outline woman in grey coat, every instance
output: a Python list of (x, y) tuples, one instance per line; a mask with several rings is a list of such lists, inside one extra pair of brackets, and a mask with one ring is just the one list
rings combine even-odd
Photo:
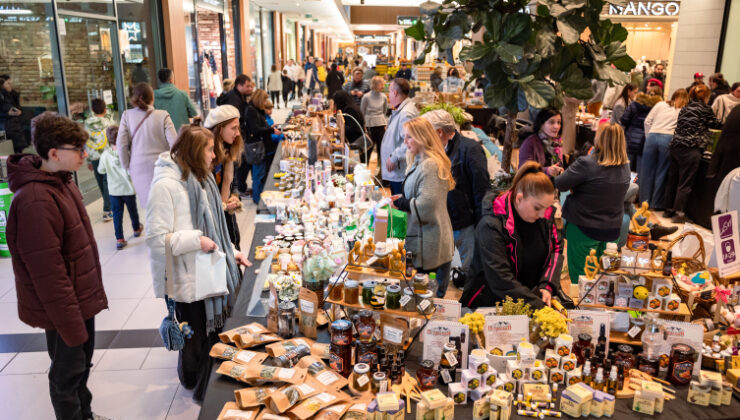
[(122, 114), (117, 140), (120, 161), (123, 167), (129, 172), (141, 206), (146, 208), (149, 196), (150, 187), (153, 177), (155, 163), (162, 152), (169, 151), (176, 141), (177, 135), (172, 121), (167, 111), (153, 109), (154, 95), (151, 86), (143, 82), (136, 85), (132, 93), (131, 104), (135, 107), (126, 111)]
[(447, 209), (447, 193), (454, 188), (455, 182), (451, 173), (451, 164), (432, 125), (426, 119), (417, 117), (404, 124), (405, 136), (404, 142), (407, 148), (407, 167), (406, 178), (403, 184), (403, 196), (394, 201), (396, 207), (409, 213), (406, 243), (406, 250), (413, 253), (413, 263), (417, 270), (424, 272), (436, 272), (438, 285), (437, 297), (444, 297), (449, 282), (451, 265), (454, 252), (454, 242), (452, 226)]

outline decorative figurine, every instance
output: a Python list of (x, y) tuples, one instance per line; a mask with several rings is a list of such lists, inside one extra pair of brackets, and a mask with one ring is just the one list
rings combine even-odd
[(600, 270), (598, 258), (596, 256), (596, 251), (593, 249), (591, 249), (589, 254), (586, 258), (584, 268), (584, 272), (587, 279), (592, 280), (594, 279)]
[(355, 241), (353, 248), (349, 251), (348, 256), (348, 265), (360, 265), (362, 257), (360, 246), (361, 247), (360, 241)]
[(643, 202), (641, 206), (633, 216), (630, 222), (630, 228), (627, 240), (627, 247), (634, 251), (644, 251), (648, 250), (650, 237), (649, 219), (651, 212), (648, 210), (649, 206), (647, 202)]

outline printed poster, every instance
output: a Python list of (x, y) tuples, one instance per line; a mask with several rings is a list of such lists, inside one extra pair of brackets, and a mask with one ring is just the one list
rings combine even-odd
[(731, 212), (712, 216), (712, 228), (717, 257), (717, 262), (720, 276), (725, 277), (737, 272), (740, 270), (740, 258), (738, 258), (738, 251), (740, 251), (740, 241), (738, 233), (738, 214), (736, 209)]
[(457, 322), (453, 322), (437, 320), (430, 320), (422, 333), (423, 349), (423, 355), (422, 360), (432, 360), (437, 367), (440, 362), (444, 345), (449, 342), (454, 342), (458, 350), (459, 359), (460, 363), (458, 368), (466, 368), (468, 365), (469, 341), (470, 341), (469, 326)]
[(572, 320), (569, 324), (569, 333), (573, 338), (574, 342), (577, 341), (578, 335), (584, 333), (591, 336), (594, 347), (598, 344), (598, 339), (600, 332), (600, 326), (605, 324), (606, 348), (607, 356), (609, 351), (610, 331), (610, 316), (607, 312), (583, 310), (572, 310), (568, 312), (568, 317)]
[[(529, 341), (529, 317), (525, 315), (503, 316), (496, 316), (489, 312), (485, 314), (484, 335), (488, 353), (494, 350), (493, 354), (504, 356), (513, 349), (513, 346), (523, 341)], [(496, 352), (495, 349), (501, 350)]]

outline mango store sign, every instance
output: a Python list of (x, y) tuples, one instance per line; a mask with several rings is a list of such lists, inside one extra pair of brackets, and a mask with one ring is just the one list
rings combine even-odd
[(680, 9), (679, 1), (629, 1), (625, 7), (610, 4), (608, 7), (608, 15), (634, 16), (678, 16)]

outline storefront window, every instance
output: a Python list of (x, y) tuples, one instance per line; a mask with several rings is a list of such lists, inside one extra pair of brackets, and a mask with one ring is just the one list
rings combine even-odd
[(94, 2), (70, 1), (58, 1), (57, 6), (60, 11), (64, 11), (79, 12), (110, 16), (114, 16), (113, 7), (113, 0), (98, 0)]
[(730, 3), (730, 8), (726, 28), (726, 32), (724, 38), (724, 45), (722, 49), (722, 58), (720, 71), (723, 73), (725, 79), (731, 84), (740, 80), (740, 51), (735, 44), (740, 37), (740, 1), (735, 1)]
[(140, 82), (150, 83), (155, 90), (158, 86), (157, 69), (164, 67), (162, 54), (159, 46), (161, 45), (158, 24), (158, 2), (154, 0), (118, 0), (116, 4), (118, 12), (118, 24), (120, 53), (122, 58), (123, 78), (125, 101), (127, 107), (131, 106), (129, 100), (134, 86)]
[[(50, 1), (37, 1), (35, 2), (0, 2), (0, 9), (4, 10), (0, 16), (0, 75), (10, 77), (10, 84), (18, 95), (22, 112), (21, 119), (23, 136), (26, 143), (30, 145), (30, 119), (46, 110), (59, 111), (59, 103), (64, 104), (63, 88), (58, 56), (52, 50), (51, 35), (54, 30), (53, 13)], [(12, 141), (1, 141), (0, 146), (0, 155), (13, 153)], [(4, 129), (5, 121), (0, 120), (0, 130)]]
[(261, 12), (261, 25), (263, 29), (261, 33), (263, 44), (263, 49), (262, 53), (263, 57), (263, 75), (262, 82), (259, 86), (263, 89), (266, 89), (267, 76), (271, 73), (271, 65), (275, 64), (274, 49), (274, 41), (273, 37), (274, 31), (274, 23), (273, 14), (271, 11), (263, 10)]

